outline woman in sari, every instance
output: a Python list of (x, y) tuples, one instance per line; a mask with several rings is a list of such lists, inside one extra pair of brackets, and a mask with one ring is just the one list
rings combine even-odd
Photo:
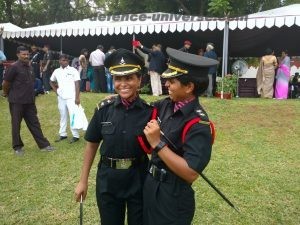
[(281, 59), (277, 72), (276, 78), (275, 97), (277, 99), (287, 99), (288, 95), (288, 89), (290, 74), (290, 58), (288, 55), (287, 51), (285, 50), (286, 51), (282, 51), (282, 55)]
[(277, 66), (277, 60), (275, 56), (274, 57), (273, 52), (271, 49), (267, 49), (265, 54), (262, 58), (260, 64), (260, 66), (257, 73), (257, 90), (259, 95), (264, 98), (273, 98), (274, 89), (273, 86), (275, 74), (275, 70)]

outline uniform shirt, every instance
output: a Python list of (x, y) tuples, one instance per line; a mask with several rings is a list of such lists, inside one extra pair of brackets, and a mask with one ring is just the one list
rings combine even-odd
[[(3, 61), (6, 61), (6, 57), (2, 51), (0, 49), (0, 68), (4, 68), (3, 63)], [(1, 77), (1, 73), (0, 75)]]
[[(158, 108), (158, 111), (161, 122), (160, 126), (166, 137), (171, 140), (178, 150), (172, 149), (172, 145), (162, 136), (161, 138), (166, 144), (167, 142), (169, 148), (177, 154), (185, 159), (190, 167), (199, 173), (204, 169), (210, 160), (211, 152), (212, 144), (211, 146), (212, 138), (209, 124), (205, 124), (199, 123), (193, 125), (189, 130), (186, 135), (184, 144), (182, 142), (181, 137), (183, 129), (186, 123), (192, 119), (199, 117), (201, 118), (201, 121), (209, 121), (206, 113), (200, 105), (197, 98), (191, 101), (179, 109), (174, 113), (174, 101), (173, 103), (169, 97), (165, 99), (154, 103), (154, 106)], [(167, 168), (163, 161), (158, 157), (157, 153), (153, 152), (152, 155), (152, 163), (161, 168)]]
[(4, 53), (0, 50), (0, 63), (2, 61), (6, 61), (6, 57)]
[(99, 109), (96, 109), (94, 114), (91, 120), (85, 135), (85, 140), (94, 143), (100, 143), (103, 139), (100, 149), (100, 154), (113, 158), (138, 158), (145, 155), (138, 142), (137, 136), (143, 134), (143, 130), (149, 120), (150, 120), (152, 109), (146, 102), (138, 97), (126, 110), (119, 96), (114, 99), (105, 101), (100, 104)]
[(34, 84), (35, 80), (35, 76), (33, 72), (31, 67), (27, 64), (20, 61), (17, 61), (9, 67), (7, 71), (4, 76), (4, 80), (5, 80), (11, 83), (11, 84), (8, 95), (8, 101), (11, 103), (26, 104), (30, 104), (34, 103), (35, 99)]
[[(207, 51), (204, 53), (204, 57), (205, 57), (217, 60), (217, 56), (214, 50), (209, 50), (211, 51)], [(217, 70), (217, 65), (209, 67), (208, 75), (209, 74), (215, 74)]]
[(75, 99), (76, 90), (75, 89), (75, 81), (76, 81), (80, 80), (80, 76), (78, 71), (75, 68), (68, 66), (64, 68), (61, 67), (56, 69), (55, 69), (51, 77), (50, 78), (51, 81), (56, 82), (58, 83), (58, 87), (57, 92), (58, 96), (59, 96), (64, 99), (69, 99), (73, 98)]
[(143, 46), (142, 51), (149, 53), (150, 57), (149, 67), (149, 71), (154, 71), (158, 73), (158, 74), (162, 74), (166, 67), (166, 59), (164, 55), (161, 51), (155, 50), (157, 51), (154, 51)]
[(103, 66), (104, 64), (105, 58), (105, 54), (99, 49), (97, 49), (91, 53), (89, 58), (89, 62), (90, 62), (92, 66)]
[(48, 53), (44, 53), (43, 60), (43, 65), (44, 67), (49, 59), (50, 61), (49, 63), (46, 71), (50, 71), (52, 69), (52, 65), (53, 55), (51, 52), (51, 51), (46, 52)]

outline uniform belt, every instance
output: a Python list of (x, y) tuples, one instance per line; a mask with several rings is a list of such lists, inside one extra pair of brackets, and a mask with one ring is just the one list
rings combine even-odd
[(122, 158), (124, 159), (116, 158), (112, 158), (104, 156), (101, 156), (101, 163), (103, 163), (105, 165), (114, 169), (128, 169), (136, 165), (140, 164), (145, 161), (144, 157), (140, 158)]

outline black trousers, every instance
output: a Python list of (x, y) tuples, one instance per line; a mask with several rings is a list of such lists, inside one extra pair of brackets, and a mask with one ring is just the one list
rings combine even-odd
[(98, 92), (107, 93), (107, 83), (105, 73), (105, 67), (103, 66), (95, 66), (94, 69), (93, 79), (94, 81), (94, 91), (98, 93)]
[(28, 128), (40, 149), (46, 147), (50, 145), (49, 141), (45, 138), (42, 132), (41, 128), (37, 115), (37, 111), (36, 106), (33, 102), (33, 104), (25, 104), (9, 103), (10, 112), (11, 116), (12, 138), (12, 146), (15, 150), (19, 148), (24, 146), (20, 134), (21, 123), (24, 118), (24, 120)]
[(125, 213), (127, 207), (127, 217), (128, 225), (143, 225), (142, 220), (143, 222), (142, 215), (143, 212), (142, 207), (143, 207), (142, 202), (142, 194), (129, 197), (125, 199), (123, 198), (119, 198), (110, 193), (100, 193), (96, 198), (99, 199), (98, 204), (99, 211), (101, 219), (101, 225), (125, 225)]
[(191, 186), (179, 178), (175, 178), (170, 180), (165, 181), (161, 181), (157, 180), (150, 175), (148, 175), (145, 182), (144, 187), (143, 193), (144, 205), (144, 212), (143, 217), (144, 221), (143, 225), (190, 225), (193, 219), (195, 208), (194, 192)]
[(100, 165), (97, 172), (96, 187), (96, 191), (97, 203), (101, 220), (101, 225), (125, 225), (125, 214), (127, 208), (127, 225), (143, 225), (143, 196), (142, 192), (143, 182), (145, 174), (145, 169), (146, 165), (141, 165), (136, 168), (126, 169), (113, 169), (106, 166)]
[(42, 77), (44, 89), (46, 91), (50, 91), (51, 89), (50, 82), (51, 72), (52, 71), (48, 70), (42, 73)]

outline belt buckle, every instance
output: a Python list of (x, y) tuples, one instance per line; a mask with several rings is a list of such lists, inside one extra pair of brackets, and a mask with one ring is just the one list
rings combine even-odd
[(120, 160), (116, 161), (116, 168), (119, 169), (127, 169), (131, 166), (131, 162), (130, 160), (122, 159), (118, 159)]

